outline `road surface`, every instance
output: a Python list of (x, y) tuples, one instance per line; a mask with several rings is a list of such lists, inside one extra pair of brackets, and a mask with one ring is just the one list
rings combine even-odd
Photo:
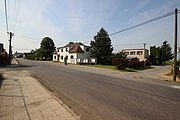
[(106, 70), (105, 75), (99, 72), (94, 70), (94, 74), (92, 68), (90, 68), (88, 73), (88, 67), (85, 68), (81, 67), (77, 67), (73, 65), (66, 65), (57, 63), (32, 61), (23, 59), (17, 59), (23, 70), (24, 69), (29, 69), (34, 76), (35, 76), (48, 87), (66, 104), (78, 115), (84, 120), (180, 120), (180, 93), (179, 84), (172, 83), (168, 82), (153, 82), (148, 82), (145, 77), (142, 83), (142, 79), (141, 81), (130, 79), (126, 79), (116, 76), (108, 75)]

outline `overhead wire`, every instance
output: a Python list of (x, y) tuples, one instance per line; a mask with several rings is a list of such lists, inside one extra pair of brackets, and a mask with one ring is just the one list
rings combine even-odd
[(8, 18), (7, 15), (8, 17), (7, 6), (7, 2), (8, 1), (4, 0), (5, 10), (5, 14), (6, 26), (7, 34), (9, 30), (8, 22)]
[[(108, 36), (97, 38), (100, 39), (107, 37), (112, 36), (116, 34), (120, 34), (119, 33), (127, 31), (133, 29), (137, 27), (139, 27), (146, 24), (159, 20), (172, 15), (175, 14), (174, 11), (172, 11), (170, 12), (155, 18), (149, 20), (136, 25), (123, 29), (109, 34)], [(83, 42), (84, 43), (92, 42), (90, 41), (92, 40)]]
[(119, 31), (109, 34), (109, 36), (111, 36), (125, 31), (136, 28), (137, 27), (150, 23), (158, 20), (172, 15), (174, 14), (173, 10), (172, 12), (170, 12), (166, 14), (160, 16), (147, 21), (141, 23), (128, 28), (123, 29)]
[(20, 6), (21, 2), (21, 0), (19, 0), (17, 9), (17, 13), (15, 19), (14, 23), (15, 21), (14, 26), (14, 31), (16, 31), (16, 26), (19, 13)]
[(16, 0), (14, 0), (14, 6), (13, 15), (13, 19), (12, 17), (13, 21), (13, 27), (15, 23), (15, 17), (16, 5)]

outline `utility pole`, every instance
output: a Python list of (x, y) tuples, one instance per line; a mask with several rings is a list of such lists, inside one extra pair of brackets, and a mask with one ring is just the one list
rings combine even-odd
[(12, 45), (11, 47), (12, 36), (15, 34), (11, 32), (8, 32), (9, 36), (10, 34), (9, 45), (9, 60), (13, 59), (12, 58)]
[(146, 60), (145, 55), (146, 57), (146, 51), (145, 53), (146, 49), (146, 44), (148, 43), (144, 43), (144, 69), (146, 66)]
[(174, 62), (173, 75), (173, 81), (176, 81), (176, 68), (177, 54), (177, 18), (178, 10), (176, 7), (175, 12), (175, 28), (174, 41)]

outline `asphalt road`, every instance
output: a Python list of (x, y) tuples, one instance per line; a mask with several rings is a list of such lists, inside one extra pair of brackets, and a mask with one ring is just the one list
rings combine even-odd
[(76, 67), (72, 65), (66, 65), (56, 63), (44, 62), (31, 61), (22, 59), (18, 59), (19, 64), (21, 64), (23, 69), (28, 69), (42, 82), (48, 87), (66, 104), (78, 115), (84, 120), (180, 120), (180, 90), (177, 85), (168, 82), (164, 83), (164, 82), (156, 84), (153, 81), (153, 85), (151, 82), (146, 82), (144, 77), (144, 81), (132, 80), (125, 79), (118, 77), (112, 77), (107, 74), (100, 74), (96, 71), (93, 73), (91, 68), (91, 72), (88, 72), (88, 67), (86, 71), (80, 67)]

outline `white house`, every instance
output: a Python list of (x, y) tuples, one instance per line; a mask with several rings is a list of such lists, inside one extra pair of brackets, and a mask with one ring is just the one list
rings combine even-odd
[(138, 60), (139, 58), (139, 61), (147, 61), (145, 60), (149, 61), (149, 50), (145, 49), (125, 49), (121, 51), (127, 55), (127, 58), (133, 58), (137, 57)]
[(57, 51), (53, 52), (53, 61), (55, 61), (64, 62), (66, 57), (67, 60), (67, 63), (77, 64), (80, 63), (90, 63), (91, 61), (90, 62), (91, 58), (90, 60), (91, 51), (91, 47), (89, 46), (87, 46), (81, 43), (72, 43), (74, 44), (69, 44), (65, 46), (61, 47), (59, 47), (58, 46)]

